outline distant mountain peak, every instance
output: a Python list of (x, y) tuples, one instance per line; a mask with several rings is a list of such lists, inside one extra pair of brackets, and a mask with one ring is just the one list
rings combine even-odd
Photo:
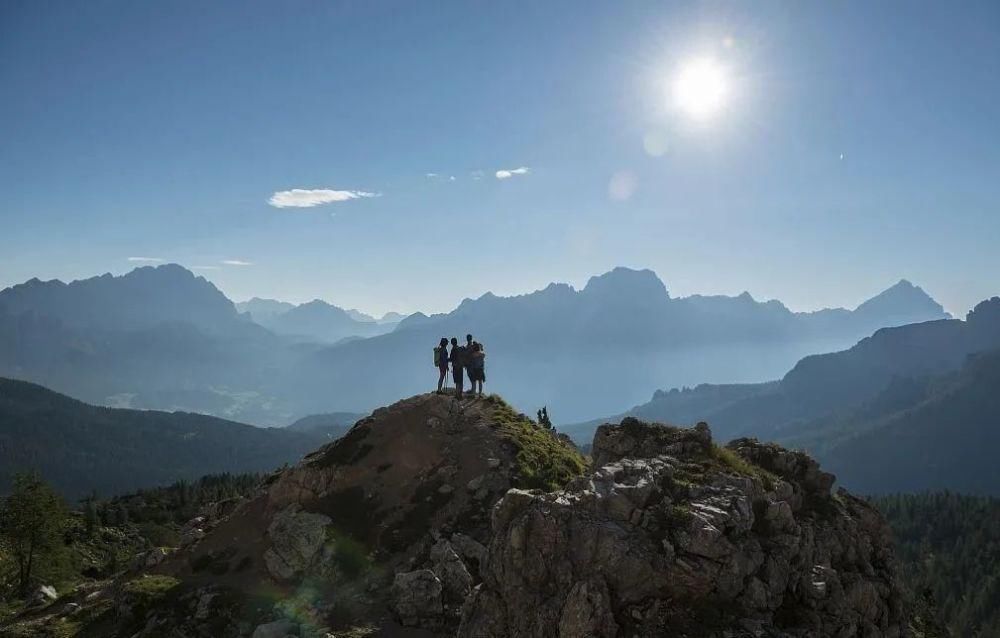
[(906, 279), (900, 279), (897, 283), (856, 307), (855, 312), (862, 314), (875, 314), (888, 317), (904, 317), (919, 316), (925, 319), (928, 315), (943, 319), (951, 317), (941, 305), (920, 287), (915, 285)]
[(358, 322), (372, 323), (376, 322), (376, 318), (364, 312), (357, 309), (352, 308), (350, 309), (345, 309), (345, 311), (349, 317)]
[(652, 270), (648, 269), (637, 270), (619, 266), (603, 274), (591, 277), (582, 292), (589, 294), (608, 295), (621, 295), (636, 296), (647, 295), (651, 297), (670, 297), (664, 284)]

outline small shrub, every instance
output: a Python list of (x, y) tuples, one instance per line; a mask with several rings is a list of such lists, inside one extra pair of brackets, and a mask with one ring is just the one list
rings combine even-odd
[(332, 559), (335, 565), (342, 574), (349, 579), (353, 580), (363, 575), (371, 568), (372, 564), (369, 553), (364, 545), (348, 535), (341, 532), (333, 526), (328, 526), (326, 535), (327, 542), (333, 553)]

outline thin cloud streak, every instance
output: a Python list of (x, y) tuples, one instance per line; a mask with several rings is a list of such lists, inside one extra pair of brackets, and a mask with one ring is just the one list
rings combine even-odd
[(277, 208), (308, 208), (331, 203), (343, 202), (357, 199), (379, 197), (380, 193), (356, 190), (308, 189), (292, 189), (283, 191), (276, 191), (268, 200), (268, 204)]
[(161, 263), (165, 262), (165, 259), (156, 257), (128, 257), (127, 261), (135, 263)]
[(498, 180), (505, 180), (517, 175), (525, 175), (529, 173), (531, 168), (524, 166), (513, 169), (501, 169), (496, 171), (495, 175)]
[(252, 262), (240, 260), (232, 259), (230, 260), (223, 260), (221, 263), (225, 265), (242, 267), (255, 265)]

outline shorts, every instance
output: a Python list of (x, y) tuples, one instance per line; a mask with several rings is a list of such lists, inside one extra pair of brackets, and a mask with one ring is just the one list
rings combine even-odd
[(485, 382), (485, 369), (473, 369), (471, 368), (468, 370), (468, 374), (470, 381), (479, 382)]
[(456, 387), (460, 387), (464, 383), (463, 374), (463, 370), (461, 366), (453, 366), (453, 379)]

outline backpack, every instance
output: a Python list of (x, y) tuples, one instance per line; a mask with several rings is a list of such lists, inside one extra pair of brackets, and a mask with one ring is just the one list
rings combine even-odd
[(441, 356), (443, 348), (438, 346), (433, 348), (433, 359), (435, 367), (441, 367)]
[(478, 371), (483, 371), (485, 367), (485, 352), (480, 351), (479, 353), (474, 353), (471, 357), (471, 368)]

